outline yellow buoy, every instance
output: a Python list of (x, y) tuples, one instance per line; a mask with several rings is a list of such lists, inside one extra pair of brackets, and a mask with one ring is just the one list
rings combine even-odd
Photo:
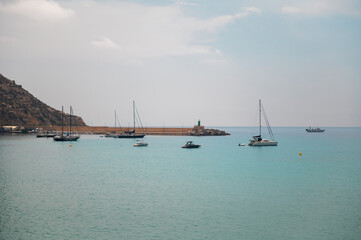
[(299, 155), (302, 156), (302, 153), (300, 151)]
[(71, 143), (69, 146), (70, 147), (72, 147)]

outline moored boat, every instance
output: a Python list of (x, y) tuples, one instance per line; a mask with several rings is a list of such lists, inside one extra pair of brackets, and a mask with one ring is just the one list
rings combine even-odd
[(132, 145), (135, 147), (143, 147), (148, 146), (148, 143), (145, 142), (140, 140), (137, 140), (138, 142)]
[(193, 141), (187, 141), (187, 143), (183, 146), (181, 147), (184, 148), (198, 148), (202, 145), (194, 144)]
[(142, 138), (146, 135), (144, 134), (138, 134), (137, 135), (135, 126), (136, 124), (136, 120), (142, 129), (143, 129), (143, 127), (140, 120), (138, 112), (137, 113), (137, 120), (136, 117), (136, 110), (135, 103), (133, 100), (133, 130), (128, 131), (124, 131), (124, 133), (123, 134), (119, 134), (118, 133), (117, 138)]
[[(248, 145), (251, 146), (277, 146), (278, 144), (278, 142), (274, 140), (274, 136), (271, 128), (264, 110), (261, 103), (261, 100), (259, 100), (259, 135), (255, 136), (253, 136), (253, 139), (251, 139)], [(266, 123), (269, 134), (272, 139), (273, 140), (263, 139), (261, 135), (262, 131), (262, 112)], [(263, 108), (263, 113), (262, 111)]]
[(311, 125), (308, 129), (304, 129), (308, 132), (323, 132), (326, 130), (324, 129), (320, 129), (319, 127), (315, 128), (311, 128)]
[(72, 115), (73, 113), (71, 105), (70, 107), (70, 119), (69, 117), (70, 125), (70, 129), (69, 133), (64, 134), (64, 130), (63, 115), (63, 106), (62, 109), (62, 129), (61, 134), (54, 136), (53, 139), (55, 141), (76, 141), (81, 137), (77, 135), (72, 135), (71, 127), (72, 125)]

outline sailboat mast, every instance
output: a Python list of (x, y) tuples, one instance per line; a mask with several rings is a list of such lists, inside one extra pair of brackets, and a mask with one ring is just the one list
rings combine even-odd
[(115, 135), (116, 133), (116, 109), (115, 111)]
[(133, 99), (133, 129), (135, 135), (135, 103)]
[(70, 128), (69, 135), (71, 138), (71, 124), (72, 112), (72, 108), (70, 105), (70, 118), (69, 116)]
[(261, 101), (259, 98), (259, 134), (261, 137)]
[(64, 126), (63, 121), (63, 114), (64, 110), (62, 105), (62, 114), (61, 112), (62, 125), (61, 132), (62, 132), (61, 136), (63, 137), (63, 124)]

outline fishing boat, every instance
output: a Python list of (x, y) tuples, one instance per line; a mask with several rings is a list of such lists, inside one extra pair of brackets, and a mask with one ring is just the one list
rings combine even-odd
[(308, 132), (313, 132), (311, 133), (316, 132), (318, 133), (319, 132), (323, 132), (326, 130), (324, 129), (320, 129), (319, 127), (315, 128), (311, 128), (311, 125), (308, 129), (304, 129)]
[[(138, 111), (136, 109), (135, 103), (133, 100), (133, 130), (126, 131), (125, 130), (123, 134), (119, 134), (118, 133), (117, 138), (142, 138), (146, 135), (144, 134), (136, 134), (136, 130), (135, 125), (136, 127), (136, 121), (137, 121), (142, 129), (143, 129), (143, 127), (141, 121), (139, 117)], [(136, 116), (136, 112), (137, 114), (137, 119)]]
[(72, 115), (73, 113), (71, 105), (70, 108), (70, 118), (69, 116), (70, 126), (69, 133), (64, 133), (64, 129), (63, 114), (63, 105), (62, 108), (62, 115), (61, 113), (62, 125), (61, 134), (54, 136), (53, 139), (55, 141), (76, 141), (81, 137), (77, 135), (72, 135), (72, 129), (71, 131), (72, 121)]
[(145, 142), (141, 140), (137, 140), (138, 142), (132, 145), (135, 147), (143, 147), (148, 146), (148, 143)]
[(187, 143), (183, 146), (181, 147), (184, 148), (198, 148), (202, 145), (194, 144), (193, 141), (187, 141)]
[[(259, 100), (259, 135), (255, 136), (253, 136), (253, 139), (251, 139), (248, 145), (251, 146), (277, 146), (278, 144), (278, 142), (274, 140), (274, 136), (268, 120), (262, 105), (261, 100)], [(262, 114), (263, 114), (267, 127), (269, 134), (272, 140), (264, 139), (262, 137)], [(263, 113), (262, 111), (263, 109)]]

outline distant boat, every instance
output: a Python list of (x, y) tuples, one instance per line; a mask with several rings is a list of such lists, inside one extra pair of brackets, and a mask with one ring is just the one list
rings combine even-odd
[[(117, 138), (142, 138), (146, 135), (144, 134), (136, 134), (136, 128), (135, 130), (136, 120), (136, 110), (135, 103), (133, 100), (133, 130), (128, 131), (124, 131), (124, 134), (118, 134)], [(140, 120), (138, 112), (137, 113), (137, 119), (142, 128), (143, 128)]]
[(37, 134), (36, 137), (39, 138), (47, 137), (47, 133), (45, 132), (41, 132)]
[(189, 141), (183, 146), (181, 147), (184, 148), (198, 148), (202, 145), (194, 144), (193, 145), (193, 141)]
[(117, 138), (118, 136), (118, 134), (116, 134), (116, 125), (117, 119), (116, 110), (115, 112), (115, 125), (114, 134), (113, 132), (109, 133), (107, 133), (103, 136), (105, 137), (112, 138)]
[(308, 132), (323, 132), (326, 130), (324, 129), (320, 129), (319, 127), (315, 128), (311, 128), (311, 125), (308, 129), (304, 129)]
[(38, 138), (48, 137), (47, 138), (49, 137), (53, 137), (57, 135), (53, 132), (40, 132), (42, 133), (39, 133), (35, 136)]
[(63, 106), (62, 108), (62, 112), (61, 116), (62, 120), (62, 130), (60, 135), (57, 135), (53, 137), (53, 140), (56, 141), (76, 141), (81, 137), (77, 135), (73, 135), (72, 137), (71, 125), (72, 127), (72, 115), (73, 113), (71, 105), (70, 107), (70, 118), (69, 116), (70, 122), (70, 128), (69, 133), (65, 134), (64, 133), (63, 112)]
[[(251, 146), (277, 146), (278, 144), (278, 142), (274, 140), (273, 132), (272, 131), (270, 126), (266, 115), (260, 100), (259, 101), (259, 135), (255, 136), (253, 136), (253, 139), (251, 139), (248, 145)], [(267, 128), (271, 138), (272, 138), (272, 140), (264, 139), (263, 140), (261, 132), (262, 128), (262, 123), (261, 125), (262, 119), (262, 108), (263, 110), (263, 115), (266, 122)]]
[(145, 142), (141, 140), (137, 140), (138, 142), (132, 145), (135, 147), (143, 147), (148, 146), (148, 143)]

